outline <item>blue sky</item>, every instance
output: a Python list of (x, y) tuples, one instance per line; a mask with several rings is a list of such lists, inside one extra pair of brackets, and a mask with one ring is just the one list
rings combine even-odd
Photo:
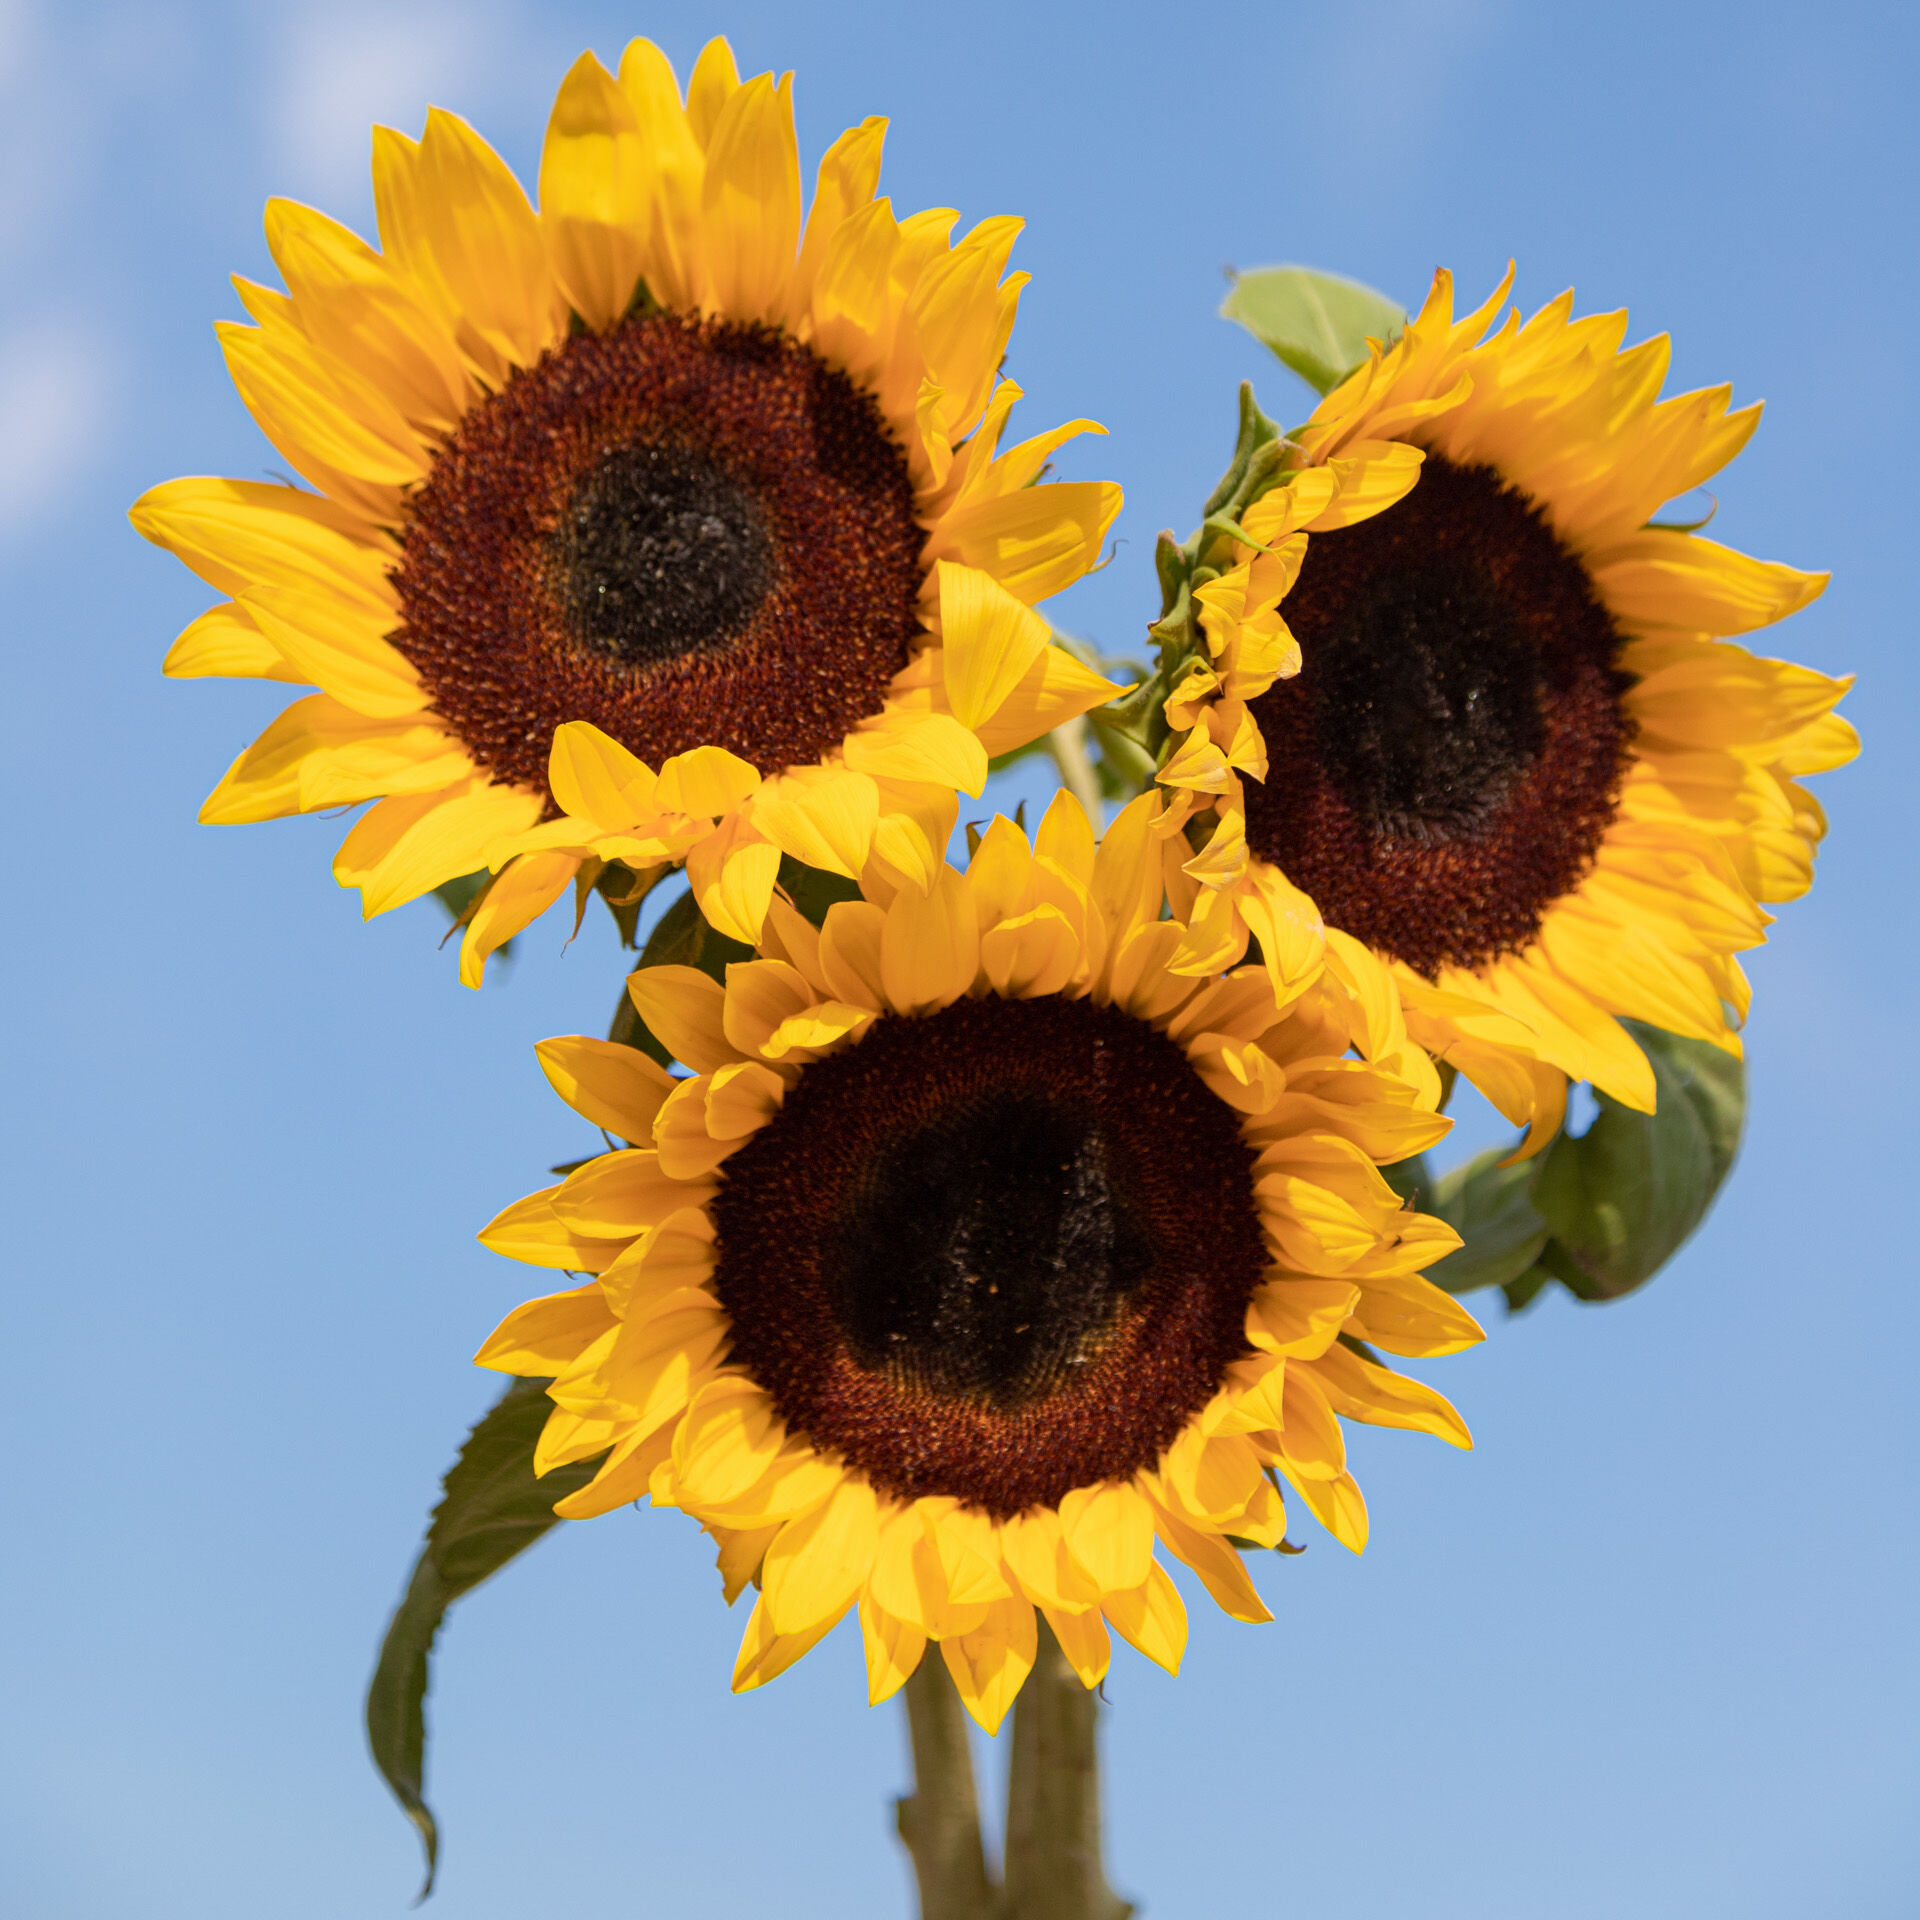
[[(126, 528), (125, 505), (157, 478), (274, 466), (223, 377), (210, 322), (237, 314), (226, 273), (265, 274), (260, 204), (285, 192), (367, 225), (367, 124), (417, 126), (429, 100), (464, 112), (530, 177), (550, 93), (576, 52), (648, 32), (680, 63), (725, 30), (747, 70), (794, 67), (805, 155), (866, 112), (893, 115), (885, 184), (899, 203), (1026, 215), (1016, 263), (1034, 273), (1011, 358), (1034, 427), (1085, 412), (1113, 429), (1067, 465), (1126, 484), (1119, 559), (1059, 610), (1112, 649), (1138, 643), (1159, 526), (1186, 527), (1225, 458), (1238, 379), (1297, 416), (1306, 393), (1215, 312), (1225, 265), (1301, 259), (1416, 299), (1441, 261), (1478, 291), (1517, 255), (1520, 298), (1633, 308), (1634, 335), (1672, 329), (1676, 388), (1728, 380), (1768, 418), (1720, 489), (1719, 538), (1836, 577), (1777, 646), (1828, 671), (1859, 671), (1863, 762), (1823, 783), (1834, 829), (1818, 886), (1754, 960), (1753, 1131), (1720, 1210), (1652, 1289), (1600, 1310), (1551, 1299), (1443, 1370), (1480, 1443), (1470, 1456), (1400, 1433), (1357, 1436), (1375, 1540), (1360, 1562), (1326, 1539), (1261, 1575), (1279, 1623), (1252, 1630), (1200, 1606), (1179, 1680), (1121, 1653), (1106, 1721), (1112, 1876), (1156, 1920), (1245, 1911), (1325, 1920), (1904, 1917), (1916, 1902), (1916, 1301), (1908, 1228), (1913, 893), (1913, 592), (1915, 28), (1893, 5), (1527, 5), (1524, 0), (1401, 0), (1328, 7), (600, 5), (53, 6), (0, 0), (0, 520), (9, 691), (0, 774), (15, 831), (0, 1168), (16, 1253), (4, 1432), (11, 1567), (0, 1585), (0, 1908), (29, 1920), (343, 1920), (406, 1910), (415, 1844), (362, 1755), (359, 1696), (443, 1465), (493, 1387), (465, 1358), (527, 1281), (471, 1240), (486, 1217), (587, 1146), (536, 1070), (535, 1037), (603, 1027), (620, 972), (609, 934), (537, 931), (498, 987), (461, 990), (430, 906), (364, 926), (325, 871), (339, 823), (197, 828), (198, 799), (282, 697), (268, 689), (163, 683), (157, 663), (206, 591)], [(547, 1913), (905, 1913), (908, 1894), (887, 1801), (906, 1784), (898, 1711), (868, 1711), (850, 1632), (748, 1699), (725, 1690), (738, 1631), (690, 1521), (631, 1512), (562, 1531), (455, 1614), (437, 1673), (431, 1788), (447, 1834), (441, 1920)]]

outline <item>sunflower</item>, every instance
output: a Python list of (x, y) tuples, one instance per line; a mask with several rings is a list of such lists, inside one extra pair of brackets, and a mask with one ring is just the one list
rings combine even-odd
[(1481, 1337), (1474, 1320), (1416, 1271), (1458, 1244), (1444, 1224), (1405, 1209), (1376, 1168), (1433, 1142), (1447, 1126), (1404, 1080), (1349, 1057), (1351, 998), (1309, 979), (1283, 1003), (1263, 966), (1204, 981), (1167, 970), (1182, 927), (1163, 918), (1157, 794), (1133, 801), (1096, 849), (1085, 815), (1062, 794), (1033, 839), (997, 818), (964, 873), (944, 866), (926, 892), (873, 875), (816, 928), (775, 894), (756, 958), (729, 966), (724, 986), (691, 968), (646, 967), (628, 982), (636, 1007), (694, 1076), (673, 1080), (637, 1051), (581, 1037), (542, 1044), (548, 1076), (579, 1113), (630, 1142), (505, 1211), (480, 1237), (503, 1255), (595, 1277), (511, 1313), (479, 1353), (483, 1366), (552, 1380), (536, 1470), (606, 1454), (593, 1482), (556, 1506), (564, 1517), (596, 1516), (644, 1495), (694, 1516), (715, 1539), (727, 1600), (759, 1586), (733, 1679), (738, 1690), (771, 1680), (857, 1608), (875, 1702), (897, 1690), (935, 1640), (971, 1712), (993, 1730), (1034, 1662), (1038, 1607), (1087, 1686), (1107, 1670), (1110, 1627), (1169, 1670), (1180, 1662), (1186, 1616), (1154, 1543), (1187, 1565), (1234, 1618), (1268, 1620), (1234, 1542), (1281, 1543), (1280, 1477), (1350, 1549), (1365, 1544), (1366, 1510), (1346, 1463), (1339, 1416), (1471, 1441), (1445, 1400), (1370, 1356), (1451, 1354)]
[(827, 150), (804, 224), (789, 77), (740, 81), (723, 39), (702, 53), (685, 96), (658, 48), (636, 39), (614, 77), (584, 54), (561, 86), (542, 150), (539, 213), (499, 157), (459, 118), (433, 110), (421, 141), (375, 129), (374, 180), (382, 251), (308, 207), (271, 202), (266, 235), (289, 292), (235, 282), (254, 324), (219, 328), (235, 384), (269, 439), (314, 489), (217, 479), (177, 479), (137, 502), (133, 523), (231, 598), (192, 623), (166, 659), (169, 674), (247, 676), (315, 685), (237, 758), (200, 817), (230, 823), (377, 800), (351, 829), (333, 868), (373, 915), (481, 868), (494, 878), (467, 924), (460, 973), (477, 986), (488, 954), (577, 882), (629, 886), (683, 862), (708, 919), (740, 940), (758, 937), (781, 854), (853, 878), (876, 856), (903, 882), (932, 883), (961, 792), (979, 793), (990, 757), (1023, 745), (1117, 691), (1058, 648), (1032, 606), (1089, 570), (1121, 502), (1110, 483), (1034, 484), (1057, 447), (1094, 424), (1081, 420), (1000, 451), (1018, 386), (997, 378), (1026, 274), (1002, 275), (1021, 223), (994, 217), (952, 243), (950, 210), (897, 218), (876, 192), (885, 121), (869, 118)]
[[(1651, 1112), (1656, 1083), (1622, 1016), (1737, 1052), (1750, 991), (1735, 955), (1763, 941), (1769, 903), (1804, 893), (1825, 819), (1799, 778), (1850, 760), (1858, 738), (1832, 709), (1850, 685), (1726, 641), (1785, 617), (1817, 597), (1827, 578), (1754, 559), (1651, 515), (1717, 473), (1753, 433), (1759, 406), (1729, 413), (1726, 387), (1658, 400), (1670, 353), (1664, 336), (1624, 350), (1625, 313), (1573, 319), (1571, 294), (1488, 335), (1512, 271), (1486, 306), (1456, 322), (1445, 271), (1416, 320), (1326, 398), (1294, 441), (1283, 483), (1254, 503), (1195, 595), (1207, 643), (1165, 703), (1178, 743), (1159, 776), (1178, 796), (1169, 817), (1206, 844), (1178, 869), (1193, 936), (1175, 964), (1201, 970), (1232, 963), (1280, 912), (1334, 929), (1343, 954), (1362, 944), (1391, 968), (1410, 1036), (1472, 1080), (1539, 1148), (1560, 1125), (1569, 1077)], [(1344, 515), (1341, 495), (1360, 469), (1373, 477)]]

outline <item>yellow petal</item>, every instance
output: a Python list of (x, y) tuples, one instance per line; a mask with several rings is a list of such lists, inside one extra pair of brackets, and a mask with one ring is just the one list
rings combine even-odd
[(1231, 1617), (1253, 1624), (1268, 1622), (1274, 1617), (1256, 1589), (1239, 1550), (1219, 1535), (1196, 1527), (1166, 1507), (1156, 1505), (1156, 1530), (1159, 1537), (1201, 1580), (1218, 1605)]
[(736, 814), (687, 851), (686, 864), (690, 885), (703, 915), (719, 932), (749, 945), (756, 944), (777, 882), (780, 848), (759, 836), (758, 828)]
[(1032, 1668), (1037, 1650), (1037, 1629), (1033, 1607), (1025, 1599), (1014, 1598), (993, 1602), (981, 1627), (941, 1641), (942, 1654), (964, 1706), (990, 1737), (995, 1734)]
[(431, 719), (371, 719), (322, 694), (315, 694), (289, 705), (237, 759), (199, 811), (203, 824), (236, 824), (348, 804), (388, 794), (440, 791), (471, 777), (475, 767), (462, 748)]
[(475, 1355), (475, 1365), (510, 1374), (551, 1377), (560, 1373), (594, 1342), (616, 1324), (597, 1283), (528, 1302), (506, 1316)]
[(466, 790), (454, 789), (439, 797), (408, 797), (386, 800), (358, 820), (333, 863), (337, 882), (360, 889), (364, 916), (369, 918), (419, 897), (447, 881), (490, 866), (501, 842), (533, 825), (542, 810), (541, 796), (512, 787), (475, 782)]
[(1102, 547), (1124, 501), (1120, 487), (1108, 482), (1047, 483), (961, 506), (943, 517), (930, 544), (931, 556), (985, 572), (1017, 599), (1031, 606), (1080, 579), (1097, 564)]
[(1345, 1347), (1334, 1346), (1314, 1362), (1314, 1372), (1331, 1407), (1343, 1417), (1382, 1426), (1428, 1432), (1462, 1449), (1472, 1448), (1471, 1434), (1458, 1413), (1444, 1397), (1423, 1383), (1384, 1367), (1377, 1366)]
[(701, 193), (711, 308), (736, 321), (778, 323), (784, 319), (800, 224), (800, 182), (791, 103), (791, 75), (777, 84), (766, 74), (735, 89), (721, 106), (706, 142), (706, 169)]
[(703, 272), (699, 243), (701, 186), (705, 165), (702, 147), (689, 120), (672, 67), (658, 47), (638, 37), (625, 48), (619, 68), (619, 84), (633, 110), (651, 175), (646, 276), (654, 297), (670, 309), (685, 310), (698, 304)]
[(224, 602), (198, 617), (177, 638), (163, 661), (162, 672), (169, 677), (246, 677), (300, 684), (303, 679), (237, 602)]
[(703, 149), (710, 145), (723, 108), (741, 85), (734, 55), (729, 43), (723, 36), (716, 36), (703, 46), (688, 83), (686, 113), (693, 135)]
[(887, 120), (871, 115), (857, 126), (842, 133), (823, 155), (817, 171), (815, 192), (808, 214), (795, 280), (797, 309), (804, 310), (805, 296), (810, 292), (829, 244), (847, 216), (871, 202), (878, 184)]
[(729, 1376), (709, 1381), (693, 1398), (677, 1431), (672, 1455), (675, 1480), (683, 1504), (691, 1509), (724, 1504), (753, 1486), (784, 1444), (784, 1432), (770, 1398), (750, 1380)]
[(1083, 1685), (1091, 1690), (1103, 1680), (1111, 1664), (1111, 1644), (1104, 1618), (1098, 1610), (1090, 1608), (1075, 1614), (1048, 1609), (1042, 1609), (1067, 1661)]
[(1362, 1284), (1361, 1299), (1352, 1316), (1352, 1331), (1362, 1339), (1395, 1354), (1422, 1357), (1439, 1356), (1458, 1352), (1484, 1339), (1484, 1332), (1472, 1315), (1454, 1299), (1417, 1274), (1370, 1277)]
[(548, 125), (539, 171), (540, 218), (558, 283), (575, 311), (590, 328), (608, 329), (624, 315), (642, 271), (647, 224), (648, 156), (631, 103), (591, 52), (581, 54), (561, 86)]
[(1349, 1472), (1332, 1479), (1305, 1476), (1297, 1472), (1284, 1457), (1278, 1465), (1321, 1524), (1341, 1543), (1356, 1553), (1363, 1551), (1368, 1537), (1368, 1517), (1363, 1495)]
[(867, 862), (879, 813), (879, 796), (873, 781), (866, 772), (821, 768), (798, 770), (760, 788), (751, 813), (755, 828), (778, 848), (808, 866), (858, 879)]
[(962, 876), (946, 868), (926, 896), (903, 890), (887, 910), (881, 935), (881, 977), (888, 1004), (900, 1013), (928, 1013), (949, 1005), (971, 988), (979, 962), (979, 939), (973, 906)]
[(724, 991), (718, 982), (696, 969), (677, 964), (644, 967), (628, 977), (628, 992), (640, 1016), (673, 1056), (698, 1073), (708, 1073), (741, 1057), (724, 1036)]
[(1829, 577), (1758, 560), (1696, 535), (1650, 528), (1612, 545), (1592, 568), (1595, 585), (1609, 610), (1633, 622), (1718, 635), (1741, 634), (1781, 619), (1807, 605), (1823, 591)]
[(838, 1622), (843, 1613), (814, 1624), (801, 1634), (776, 1635), (770, 1627), (766, 1600), (763, 1594), (748, 1624), (733, 1673), (732, 1688), (736, 1693), (752, 1690), (779, 1676), (815, 1646)]
[(578, 856), (565, 852), (543, 852), (520, 857), (496, 876), (468, 923), (460, 954), (460, 978), (464, 984), (477, 989), (482, 983), (486, 961), (498, 949), (538, 918), (572, 883), (581, 866)]
[(555, 1217), (552, 1203), (557, 1187), (532, 1194), (505, 1209), (476, 1237), (494, 1252), (526, 1263), (578, 1271), (597, 1271), (610, 1264), (620, 1249), (610, 1242), (588, 1239), (573, 1232)]
[(1172, 1674), (1178, 1674), (1186, 1643), (1187, 1619), (1184, 1605), (1169, 1575), (1154, 1561), (1146, 1581), (1128, 1592), (1110, 1593), (1102, 1604), (1105, 1617), (1136, 1649)]
[(1247, 1338), (1252, 1345), (1273, 1355), (1315, 1358), (1331, 1347), (1359, 1299), (1359, 1287), (1344, 1280), (1291, 1277), (1261, 1286), (1248, 1309)]
[(609, 833), (630, 829), (659, 810), (655, 803), (657, 783), (653, 772), (630, 751), (589, 722), (573, 721), (556, 728), (549, 752), (548, 780), (553, 796), (564, 812)]
[(854, 733), (844, 742), (843, 757), (848, 768), (872, 776), (948, 786), (977, 797), (982, 791), (988, 772), (987, 755), (975, 733), (949, 714), (924, 713), (912, 715), (889, 715), (869, 729)]
[(864, 1479), (847, 1476), (827, 1502), (785, 1526), (768, 1551), (763, 1568), (764, 1597), (776, 1632), (799, 1633), (826, 1617), (838, 1618), (864, 1585), (874, 1559), (878, 1534), (878, 1510), (872, 1488)]
[(1042, 997), (1060, 992), (1073, 978), (1081, 959), (1081, 943), (1074, 929), (1058, 909), (1048, 904), (996, 924), (980, 936), (980, 964), (995, 992), (1005, 998)]
[(561, 1098), (589, 1121), (633, 1142), (650, 1139), (654, 1117), (674, 1082), (660, 1066), (635, 1047), (579, 1036), (551, 1038), (538, 1043), (535, 1050), (547, 1077)]
[(276, 198), (268, 202), (264, 220), (269, 248), (285, 280), (299, 324), (321, 357), (351, 370), (389, 399), (409, 424), (435, 435), (455, 429), (473, 397), (472, 378), (444, 321), (387, 259), (342, 225), (299, 203)]
[(834, 996), (843, 1003), (878, 1012), (887, 1005), (882, 972), (882, 947), (887, 914), (876, 904), (863, 900), (837, 902), (830, 908), (822, 925), (819, 952), (820, 967)]
[(1044, 620), (985, 573), (944, 560), (937, 567), (942, 641), (940, 661), (947, 698), (959, 723), (974, 729), (997, 712), (1049, 646), (1051, 630)]
[(659, 810), (715, 818), (738, 808), (760, 788), (762, 778), (756, 769), (737, 756), (719, 747), (705, 746), (669, 758), (662, 766), (652, 800)]
[(462, 118), (431, 108), (418, 152), (421, 265), (428, 278), (437, 278), (452, 308), (505, 366), (529, 366), (564, 330), (565, 302), (554, 279), (536, 217), (520, 185), (499, 155)]
[(797, 1053), (820, 1055), (836, 1049), (845, 1040), (860, 1036), (876, 1017), (872, 1011), (832, 1000), (817, 1003), (783, 1020), (761, 1045), (761, 1053), (769, 1060), (783, 1060)]
[(859, 1612), (867, 1665), (870, 1705), (876, 1706), (893, 1696), (917, 1668), (928, 1644), (924, 1632), (877, 1607), (869, 1598), (861, 1600)]
[(990, 756), (1003, 755), (1033, 741), (1067, 721), (1104, 705), (1127, 690), (1090, 670), (1062, 648), (1049, 646), (1027, 671), (993, 716), (975, 729)]
[(171, 552), (218, 590), (234, 596), (265, 583), (395, 602), (385, 575), (396, 554), (390, 544), (347, 508), (292, 486), (210, 478), (190, 478), (171, 481), (147, 491), (130, 511), (130, 521), (143, 536)]
[(391, 611), (375, 603), (297, 589), (260, 585), (242, 593), (238, 602), (300, 679), (316, 685), (354, 710), (375, 717), (395, 717), (422, 712), (431, 699), (416, 670), (383, 636), (395, 624)]
[(1092, 1487), (1073, 1489), (1060, 1501), (1061, 1527), (1070, 1553), (1103, 1593), (1139, 1588), (1152, 1564), (1153, 1514), (1145, 1499), (1130, 1483), (1106, 1482)]

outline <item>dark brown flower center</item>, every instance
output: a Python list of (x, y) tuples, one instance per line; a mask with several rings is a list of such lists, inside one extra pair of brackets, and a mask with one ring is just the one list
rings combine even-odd
[(766, 773), (815, 762), (882, 703), (916, 636), (922, 541), (907, 465), (871, 398), (799, 343), (767, 330), (658, 314), (564, 341), (469, 412), (410, 502), (396, 582), (404, 624), (393, 637), (476, 762), (497, 778), (544, 791), (551, 736), (567, 720), (590, 720), (652, 766), (702, 743), (728, 748)]
[(733, 1356), (769, 1389), (788, 1423), (898, 1497), (949, 1494), (1004, 1516), (1153, 1464), (1246, 1350), (1245, 1310), (1267, 1264), (1252, 1189), (1252, 1159), (1233, 1112), (1203, 1085), (1176, 1044), (1133, 1017), (1081, 1000), (964, 1000), (930, 1018), (883, 1017), (857, 1046), (808, 1067), (775, 1118), (726, 1161), (714, 1209), (719, 1250), (716, 1289), (733, 1322)]
[(1410, 495), (1371, 521), (1312, 538), (1300, 576), (1282, 609), (1303, 651), (1302, 671), (1253, 703), (1270, 755), (1267, 781), (1247, 784), (1248, 844), (1312, 894), (1327, 920), (1430, 976), (1446, 964), (1473, 966), (1531, 943), (1548, 906), (1580, 881), (1613, 817), (1632, 732), (1621, 707), (1620, 637), (1579, 560), (1559, 542), (1538, 510), (1487, 467), (1462, 467), (1430, 454)]

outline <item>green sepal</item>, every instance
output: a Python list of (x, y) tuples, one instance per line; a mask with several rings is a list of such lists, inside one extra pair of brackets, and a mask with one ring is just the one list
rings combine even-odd
[(1273, 447), (1279, 453), (1284, 438), (1281, 428), (1259, 408), (1250, 381), (1242, 381), (1239, 390), (1239, 419), (1233, 460), (1202, 508), (1203, 520), (1223, 510), (1241, 494), (1252, 466), (1263, 448)]
[(431, 1893), (438, 1866), (437, 1823), (424, 1797), (426, 1735), (424, 1713), (433, 1645), (448, 1608), (557, 1525), (552, 1506), (591, 1480), (603, 1456), (557, 1468), (536, 1482), (532, 1465), (535, 1444), (552, 1406), (545, 1393), (547, 1379), (515, 1379), (470, 1432), (447, 1476), (403, 1598), (390, 1620), (366, 1700), (366, 1726), (373, 1761), (421, 1837), (427, 1868), (419, 1899)]
[(1324, 397), (1369, 357), (1369, 338), (1385, 344), (1404, 329), (1408, 318), (1403, 308), (1375, 290), (1348, 278), (1285, 264), (1238, 274), (1218, 313), (1252, 331), (1289, 368)]
[(1644, 1115), (1599, 1092), (1597, 1117), (1582, 1136), (1559, 1135), (1537, 1160), (1502, 1166), (1507, 1150), (1493, 1149), (1422, 1189), (1417, 1203), (1461, 1232), (1465, 1245), (1426, 1271), (1427, 1277), (1453, 1294), (1500, 1285), (1514, 1311), (1532, 1301), (1549, 1281), (1558, 1281), (1584, 1301), (1619, 1299), (1649, 1281), (1699, 1227), (1734, 1163), (1745, 1117), (1745, 1075), (1742, 1060), (1712, 1045), (1631, 1021), (1623, 1022), (1647, 1056), (1657, 1084), (1656, 1112)]

